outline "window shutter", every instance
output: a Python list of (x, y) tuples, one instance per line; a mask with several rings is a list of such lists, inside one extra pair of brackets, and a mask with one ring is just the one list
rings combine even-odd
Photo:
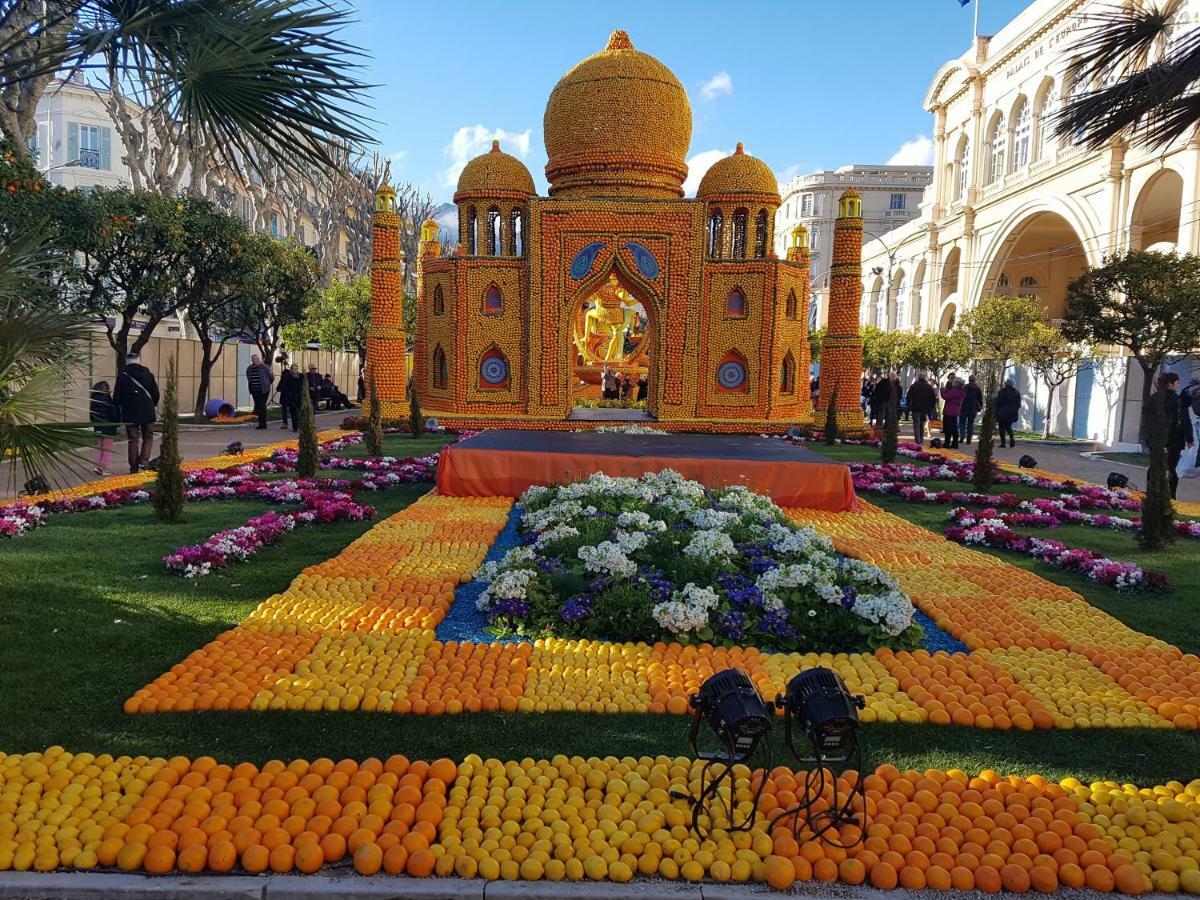
[(111, 170), (111, 128), (103, 126), (100, 130), (100, 169), (107, 171)]
[(68, 122), (68, 129), (67, 162), (73, 162), (79, 159), (79, 125), (75, 122)]

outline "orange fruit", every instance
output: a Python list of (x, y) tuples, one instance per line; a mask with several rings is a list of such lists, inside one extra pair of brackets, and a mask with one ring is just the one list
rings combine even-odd
[(1040, 893), (1052, 893), (1058, 889), (1059, 882), (1056, 869), (1048, 865), (1037, 865), (1029, 872), (1031, 888)]
[(887, 862), (881, 861), (872, 867), (870, 873), (870, 879), (873, 886), (880, 889), (887, 890), (894, 889), (898, 883), (898, 875), (894, 866)]
[(827, 883), (831, 883), (837, 880), (839, 871), (839, 864), (834, 862), (831, 858), (826, 857), (816, 861), (812, 866), (812, 871), (813, 877), (820, 881)]
[(433, 872), (436, 862), (436, 858), (432, 852), (425, 848), (420, 848), (410, 852), (406, 865), (406, 874), (415, 877), (429, 877)]
[(384, 871), (391, 875), (398, 875), (404, 873), (408, 858), (408, 851), (398, 843), (386, 849), (383, 855), (382, 864)]
[(919, 890), (926, 887), (926, 879), (924, 871), (916, 866), (907, 865), (900, 869), (898, 876), (899, 882), (902, 887), (908, 890)]
[(251, 874), (256, 874), (264, 872), (269, 867), (271, 851), (261, 844), (255, 844), (243, 851), (241, 858), (242, 867)]
[(208, 848), (207, 867), (210, 871), (222, 873), (231, 871), (237, 862), (238, 854), (235, 846), (230, 840), (217, 840)]
[(372, 842), (362, 843), (353, 853), (353, 862), (355, 870), (361, 875), (374, 875), (380, 870), (383, 860), (383, 852), (378, 845)]
[(852, 885), (862, 884), (866, 877), (866, 869), (863, 863), (859, 859), (853, 858), (847, 858), (840, 863), (838, 869), (838, 875), (840, 880), (844, 883)]
[(1113, 873), (1115, 889), (1124, 894), (1135, 895), (1143, 893), (1145, 889), (1145, 879), (1142, 873), (1132, 865), (1126, 864), (1117, 867)]
[(1000, 873), (995, 867), (988, 865), (980, 865), (974, 872), (975, 884), (976, 888), (986, 893), (997, 893), (1001, 890), (1003, 883)]
[(1113, 874), (1106, 866), (1098, 864), (1087, 865), (1084, 871), (1084, 876), (1087, 887), (1098, 891), (1107, 892), (1112, 890), (1115, 886), (1115, 879)]
[(293, 870), (294, 864), (295, 849), (289, 844), (284, 843), (277, 846), (269, 852), (269, 863), (271, 870), (277, 873), (285, 874)]
[(143, 867), (148, 873), (161, 874), (173, 871), (175, 863), (175, 852), (172, 847), (161, 844), (148, 849), (143, 860)]
[(207, 847), (193, 844), (179, 852), (176, 862), (176, 866), (180, 871), (188, 873), (196, 873), (204, 870), (207, 863), (208, 854)]
[[(765, 877), (768, 884), (776, 890), (785, 890), (791, 887), (795, 880), (795, 869), (790, 859), (777, 855), (769, 855), (765, 861)], [(837, 875), (837, 868), (830, 860), (821, 860), (833, 867), (834, 878), (821, 880), (835, 880)]]
[(946, 868), (936, 865), (931, 865), (925, 872), (926, 885), (929, 889), (941, 891), (949, 890), (952, 886), (952, 881), (950, 873)]
[(334, 863), (339, 861), (345, 857), (347, 850), (345, 837), (337, 833), (331, 832), (323, 837), (320, 842), (320, 845), (327, 863)]
[(297, 871), (306, 874), (310, 874), (319, 870), (325, 863), (325, 856), (318, 842), (310, 841), (295, 849), (294, 864)]
[(1000, 868), (1000, 874), (1003, 886), (1006, 891), (1017, 893), (1022, 893), (1029, 889), (1031, 881), (1028, 870), (1019, 864), (1009, 863)]

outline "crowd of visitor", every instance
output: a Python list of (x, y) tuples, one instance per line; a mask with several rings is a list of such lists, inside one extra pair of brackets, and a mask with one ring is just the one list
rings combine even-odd
[[(883, 428), (892, 396), (896, 395), (900, 419), (911, 420), (914, 442), (924, 445), (930, 423), (939, 418), (938, 401), (941, 401), (942, 444), (951, 449), (973, 444), (977, 420), (985, 405), (984, 393), (973, 374), (964, 379), (951, 372), (942, 385), (936, 386), (929, 381), (924, 373), (919, 373), (906, 391), (896, 372), (890, 372), (886, 377), (868, 376), (862, 380), (862, 406), (868, 422), (874, 427)], [(1015, 446), (1013, 428), (1019, 417), (1021, 397), (1011, 380), (1006, 380), (996, 396), (995, 410), (1002, 446)]]

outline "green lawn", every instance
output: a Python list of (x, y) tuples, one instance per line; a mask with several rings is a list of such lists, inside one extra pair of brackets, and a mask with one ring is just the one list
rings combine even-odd
[(1101, 458), (1113, 462), (1136, 466), (1143, 468), (1148, 468), (1148, 455), (1138, 452), (1127, 452), (1113, 451), (1094, 454), (1095, 458)]
[[(333, 556), (372, 523), (344, 523), (300, 529), (248, 562), (193, 581), (166, 575), (159, 558), (180, 544), (195, 542), (269, 508), (260, 502), (191, 503), (180, 524), (158, 524), (149, 506), (53, 517), (48, 525), (22, 538), (0, 544), (0, 627), (6, 654), (0, 670), (0, 750), (22, 751), (59, 743), (71, 749), (137, 754), (211, 754), (226, 760), (330, 756), (360, 758), (402, 752), (414, 757), (461, 756), (472, 752), (510, 758), (564, 754), (687, 754), (687, 719), (658, 715), (480, 714), (438, 718), (364, 713), (195, 713), (127, 717), (120, 709), (125, 698), (239, 620), (263, 598), (284, 588), (302, 568)], [(889, 761), (903, 768), (952, 767), (1104, 778), (1150, 785), (1192, 773), (1200, 748), (1197, 736), (1171, 730), (1105, 730), (1022, 733), (947, 727), (872, 724), (862, 730), (870, 765)], [(1196, 651), (1200, 645), (1188, 623), (1196, 618), (1200, 579), (1188, 572), (1200, 556), (1192, 544), (1182, 541), (1173, 552), (1146, 564), (1166, 572), (1176, 587), (1170, 594), (1124, 596), (1025, 559), (1011, 560), (1070, 586), (1132, 626)], [(1068, 542), (1106, 548), (1117, 558), (1136, 558), (1130, 536), (1077, 528), (1051, 531)], [(883, 500), (882, 505), (916, 522), (940, 529), (947, 508)], [(402, 508), (429, 488), (422, 484), (370, 495), (382, 518)], [(390, 436), (385, 450), (398, 456), (428, 453), (444, 439)], [(877, 458), (877, 450), (836, 447), (867, 459)]]

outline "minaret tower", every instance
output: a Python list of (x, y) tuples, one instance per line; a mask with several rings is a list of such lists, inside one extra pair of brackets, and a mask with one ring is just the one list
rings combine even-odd
[(787, 260), (795, 263), (799, 266), (798, 277), (797, 298), (799, 305), (798, 315), (804, 325), (801, 341), (796, 349), (795, 357), (797, 361), (796, 375), (798, 392), (801, 398), (801, 411), (799, 419), (800, 423), (807, 423), (813, 420), (811, 393), (808, 388), (810, 373), (811, 355), (808, 338), (810, 291), (810, 242), (808, 230), (803, 224), (797, 224), (790, 234), (790, 245), (787, 251)]
[[(837, 391), (836, 419), (839, 429), (849, 431), (863, 431), (864, 423), (860, 403), (862, 364), (862, 339), (859, 325), (862, 293), (861, 264), (863, 229), (861, 196), (851, 187), (838, 200), (838, 214), (834, 228), (833, 258), (830, 274), (828, 329), (822, 346), (820, 380), (820, 403), (823, 410), (827, 408), (832, 391)], [(817, 424), (824, 423), (824, 413), (816, 414)]]
[(431, 312), (425, 289), (424, 269), (426, 260), (441, 258), (439, 227), (434, 219), (428, 217), (421, 226), (418, 250), (417, 273), (417, 305), (416, 332), (413, 336), (413, 384), (418, 393), (428, 389), (429, 374), (428, 369), (428, 349), (426, 341), (429, 317)]
[(374, 379), (383, 418), (396, 418), (406, 416), (407, 349), (403, 318), (402, 252), (399, 237), (399, 220), (394, 189), (386, 181), (375, 193), (375, 205), (371, 227), (372, 258), (370, 270), (371, 288), (371, 319), (367, 334), (367, 398), (364, 403), (364, 416), (369, 412), (370, 380)]

